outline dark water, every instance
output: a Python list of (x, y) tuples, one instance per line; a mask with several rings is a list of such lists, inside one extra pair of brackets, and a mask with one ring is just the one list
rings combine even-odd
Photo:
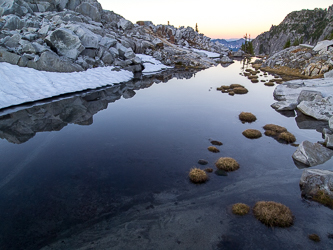
[[(251, 140), (244, 137), (241, 132), (248, 128), (262, 129), (265, 124), (272, 123), (284, 126), (297, 137), (297, 143), (307, 140), (314, 142), (321, 140), (321, 134), (314, 129), (328, 125), (319, 123), (300, 115), (296, 119), (294, 114), (280, 114), (272, 109), (274, 87), (264, 86), (262, 82), (254, 83), (239, 74), (242, 70), (243, 62), (237, 62), (227, 67), (220, 66), (197, 72), (170, 72), (160, 76), (74, 96), (68, 96), (63, 100), (52, 100), (13, 112), (4, 110), (0, 119), (0, 174), (0, 249), (38, 249), (84, 231), (101, 222), (119, 218), (139, 204), (147, 204), (146, 209), (158, 210), (159, 206), (168, 203), (170, 199), (155, 199), (160, 194), (169, 194), (175, 204), (210, 196), (214, 192), (220, 192), (218, 200), (210, 199), (207, 204), (198, 203), (194, 209), (217, 208), (224, 212), (215, 220), (228, 221), (212, 234), (206, 249), (278, 249), (285, 248), (332, 249), (333, 241), (326, 236), (333, 232), (332, 223), (333, 215), (332, 210), (312, 202), (302, 201), (298, 185), (302, 170), (296, 167), (291, 157), (296, 148), (289, 145), (281, 144), (269, 137)], [(257, 200), (273, 200), (289, 206), (295, 215), (295, 225), (288, 229), (270, 229), (256, 221), (251, 215), (240, 219), (228, 213), (228, 207), (237, 202), (243, 202), (253, 206)], [(218, 158), (223, 156), (234, 157), (240, 164), (241, 168), (225, 177), (211, 174), (209, 182), (200, 186), (190, 183), (187, 176), (191, 167), (196, 166), (199, 159), (207, 159), (211, 168)], [(217, 86), (240, 83), (250, 90), (248, 94), (231, 96), (215, 90)], [(243, 111), (253, 112), (257, 117), (257, 122), (243, 125), (238, 119), (238, 114)], [(211, 140), (223, 141), (219, 154), (213, 154), (207, 150)], [(176, 249), (195, 249), (185, 240), (177, 240)], [(318, 233), (323, 240), (316, 244), (307, 240), (307, 234)], [(317, 168), (331, 169), (332, 160)], [(169, 249), (169, 245), (157, 245), (155, 249)], [(75, 246), (61, 248), (56, 245), (53, 249), (71, 249)], [(127, 249), (135, 249), (136, 241)], [(209, 229), (209, 220), (203, 230)], [(259, 79), (271, 79), (273, 76), (263, 77)], [(96, 240), (93, 236), (88, 242)]]

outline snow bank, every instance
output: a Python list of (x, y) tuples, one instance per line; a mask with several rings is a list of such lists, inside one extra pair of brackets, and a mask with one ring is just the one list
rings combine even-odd
[(67, 93), (80, 91), (88, 89), (92, 89), (117, 83), (128, 81), (133, 78), (133, 73), (125, 70), (118, 71), (112, 71), (113, 67), (101, 67), (92, 69), (82, 72), (62, 73), (39, 71), (34, 69), (22, 67), (5, 63), (0, 63), (0, 74), (1, 78), (0, 93), (0, 108), (1, 108), (47, 98)]
[[(2, 62), (0, 65), (0, 109), (11, 106), (43, 99), (84, 90), (93, 89), (114, 84), (128, 81), (133, 78), (133, 73), (125, 70), (117, 71), (112, 71), (113, 67), (99, 67), (82, 72), (62, 73), (39, 71), (31, 68), (21, 67)], [(144, 62), (145, 69), (142, 73), (147, 74), (156, 73), (156, 72), (169, 67), (162, 64), (162, 63), (150, 56), (142, 55), (138, 55)]]
[(207, 51), (203, 50), (196, 49), (192, 49), (192, 51), (199, 53), (203, 53), (207, 55), (207, 57), (212, 58), (219, 58), (221, 55), (217, 53)]

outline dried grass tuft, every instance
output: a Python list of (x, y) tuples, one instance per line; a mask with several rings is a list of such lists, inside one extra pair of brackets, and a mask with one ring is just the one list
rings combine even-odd
[(279, 133), (286, 132), (287, 130), (287, 129), (281, 126), (273, 124), (268, 124), (263, 127), (265, 130), (269, 130)]
[(208, 176), (205, 171), (198, 168), (192, 168), (189, 173), (189, 177), (192, 182), (195, 183), (203, 183), (207, 181), (208, 180)]
[(256, 121), (257, 117), (256, 119), (256, 116), (249, 112), (242, 112), (239, 114), (239, 118), (243, 123), (248, 122), (250, 123)]
[(296, 141), (296, 137), (292, 134), (289, 132), (282, 132), (280, 135), (279, 133), (278, 140), (282, 140), (288, 143), (292, 143)]
[(218, 159), (215, 164), (217, 168), (226, 171), (234, 171), (238, 169), (239, 169), (239, 165), (237, 161), (234, 159), (230, 157), (222, 157)]
[(290, 209), (286, 206), (280, 203), (275, 202), (271, 201), (260, 201), (255, 204), (255, 205), (253, 209), (254, 216), (260, 221), (264, 224), (271, 227), (277, 226), (280, 227), (289, 227), (294, 224), (293, 223), (294, 218), (292, 213)]
[(209, 146), (208, 149), (210, 152), (217, 153), (221, 151), (214, 146)]
[(232, 206), (232, 212), (237, 215), (244, 215), (249, 213), (250, 209), (251, 208), (247, 205), (243, 203), (237, 203)]
[(241, 133), (246, 137), (250, 139), (256, 139), (261, 137), (262, 135), (260, 131), (255, 129), (247, 129)]

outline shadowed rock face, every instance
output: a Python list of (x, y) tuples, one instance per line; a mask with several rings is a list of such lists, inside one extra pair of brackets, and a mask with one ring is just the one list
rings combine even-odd
[(35, 103), (31, 108), (25, 108), (18, 106), (20, 110), (9, 114), (5, 109), (0, 114), (0, 138), (5, 139), (10, 142), (18, 144), (26, 142), (35, 136), (37, 132), (52, 131), (59, 131), (69, 124), (90, 125), (93, 123), (93, 116), (101, 110), (106, 109), (109, 103), (115, 102), (121, 98), (127, 99), (135, 96), (137, 90), (150, 87), (153, 83), (166, 82), (173, 78), (184, 79), (188, 79), (194, 76), (197, 71), (167, 71), (155, 76), (149, 76), (131, 81), (127, 83), (106, 88), (96, 91), (92, 91), (57, 101), (52, 100), (48, 103), (44, 104)]

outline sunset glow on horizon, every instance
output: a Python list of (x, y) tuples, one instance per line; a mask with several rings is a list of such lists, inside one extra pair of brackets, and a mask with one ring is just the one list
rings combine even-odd
[(167, 1), (149, 0), (141, 0), (143, 1), (131, 0), (114, 1), (106, 0), (98, 0), (104, 9), (111, 10), (136, 24), (138, 20), (151, 21), (155, 24), (167, 24), (168, 22), (175, 27), (186, 26), (195, 27), (196, 23), (198, 24), (199, 32), (211, 38), (222, 38), (226, 39), (243, 37), (245, 33), (250, 34), (253, 39), (261, 33), (269, 30), (272, 25), (277, 25), (282, 22), (285, 16), (289, 13), (296, 10), (320, 8), (326, 9), (333, 3), (328, 0), (309, 1), (311, 0), (296, 0), (292, 1), (288, 0), (273, 1), (255, 0), (251, 1), (239, 0), (237, 2), (229, 1), (228, 2), (213, 0), (200, 1), (196, 0), (171, 0)]

